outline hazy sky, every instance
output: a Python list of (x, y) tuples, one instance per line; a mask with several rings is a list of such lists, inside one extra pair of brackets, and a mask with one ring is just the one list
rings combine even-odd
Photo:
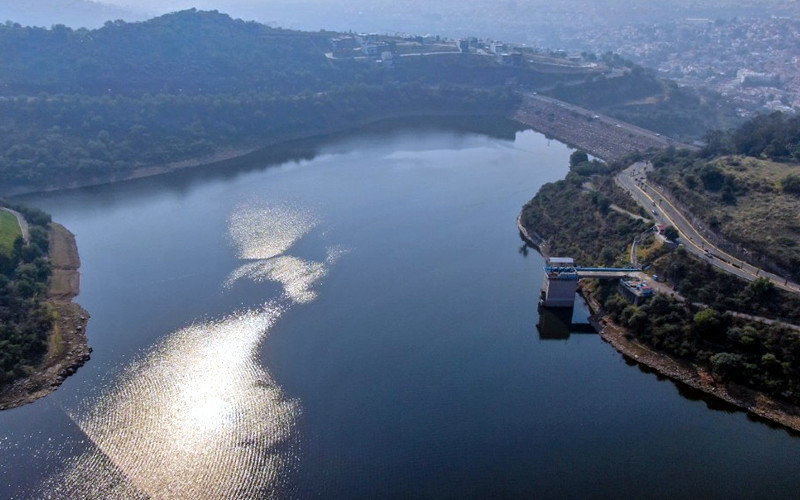
[(473, 36), (570, 49), (576, 31), (586, 27), (613, 29), (623, 24), (654, 23), (685, 17), (730, 18), (737, 15), (798, 14), (798, 0), (426, 0), (104, 0), (104, 4), (92, 3), (88, 0), (0, 0), (0, 21), (8, 19), (25, 24), (44, 26), (61, 23), (74, 27), (99, 27), (107, 20), (120, 18), (133, 21), (191, 7), (208, 10), (215, 9), (246, 20), (254, 20), (278, 27), (307, 30), (327, 29), (345, 31), (405, 32), (419, 34), (431, 33), (454, 37)]

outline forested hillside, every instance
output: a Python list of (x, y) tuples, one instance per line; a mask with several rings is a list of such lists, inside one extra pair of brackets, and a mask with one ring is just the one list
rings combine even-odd
[(6, 118), (0, 126), (0, 187), (66, 186), (73, 182), (122, 179), (137, 168), (208, 155), (222, 148), (261, 145), (276, 139), (319, 133), (361, 124), (370, 120), (415, 113), (419, 115), (458, 112), (501, 114), (515, 105), (517, 97), (506, 89), (482, 90), (431, 88), (415, 85), (386, 85), (381, 86), (356, 85), (332, 90), (323, 94), (306, 94), (299, 96), (274, 96), (270, 94), (203, 95), (188, 96), (171, 94), (148, 95), (140, 98), (122, 97), (54, 96), (45, 100), (30, 101), (26, 99), (0, 102), (0, 114)]
[[(629, 265), (632, 241), (637, 238), (638, 264), (654, 273), (685, 300), (660, 293), (642, 305), (633, 305), (617, 293), (617, 282), (601, 281), (591, 286), (593, 295), (605, 308), (605, 313), (618, 325), (625, 328), (627, 337), (672, 357), (689, 361), (708, 370), (720, 383), (736, 382), (792, 404), (800, 403), (800, 333), (779, 323), (770, 324), (727, 313), (727, 311), (755, 315), (796, 324), (800, 318), (800, 296), (776, 288), (770, 281), (763, 278), (750, 282), (717, 270), (701, 257), (695, 257), (679, 246), (667, 243), (652, 233), (652, 222), (611, 208), (612, 201), (631, 212), (636, 212), (632, 199), (615, 184), (611, 175), (615, 170), (594, 168), (590, 161), (576, 161), (578, 154), (573, 154), (569, 173), (564, 180), (547, 184), (522, 209), (521, 220), (526, 230), (545, 238), (551, 255), (569, 255), (582, 264)], [(703, 207), (711, 213), (717, 201), (707, 201)], [(753, 224), (765, 225), (763, 218)], [(799, 211), (790, 213), (795, 220)], [(773, 223), (765, 231), (774, 231)]]
[(706, 145), (701, 154), (706, 157), (712, 157), (716, 155), (736, 154), (768, 159), (781, 162), (800, 162), (800, 116), (788, 116), (777, 112), (767, 115), (760, 115), (742, 124), (739, 128), (728, 130), (714, 130), (706, 133)]
[(331, 34), (295, 32), (271, 28), (257, 23), (234, 20), (225, 14), (189, 10), (138, 23), (110, 22), (98, 30), (75, 30), (57, 25), (50, 29), (23, 27), (8, 23), (0, 28), (0, 84), (5, 95), (35, 95), (40, 92), (103, 95), (133, 95), (165, 93), (201, 94), (269, 91), (292, 94), (308, 90), (323, 90), (336, 83), (357, 81), (360, 74), (368, 73), (365, 65), (333, 66), (324, 57)]
[(60, 25), (49, 29), (24, 27), (10, 22), (0, 26), (0, 188), (0, 194), (128, 178), (139, 168), (204, 157), (224, 149), (247, 149), (298, 136), (329, 132), (395, 116), (432, 114), (507, 115), (518, 101), (508, 84), (523, 88), (550, 86), (580, 77), (574, 75), (538, 72), (526, 67), (499, 64), (494, 58), (458, 53), (433, 57), (397, 57), (392, 67), (383, 67), (370, 60), (332, 59), (325, 56), (336, 33), (291, 31), (240, 20), (215, 12), (203, 12), (192, 9), (138, 23), (110, 22), (98, 30), (73, 30)]

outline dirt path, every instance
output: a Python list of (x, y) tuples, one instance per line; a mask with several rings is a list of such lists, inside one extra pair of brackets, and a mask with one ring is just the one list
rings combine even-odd
[(0, 410), (15, 408), (32, 402), (51, 393), (89, 359), (91, 351), (86, 335), (86, 330), (89, 314), (79, 305), (71, 301), (79, 292), (79, 273), (80, 261), (74, 235), (61, 225), (52, 222), (50, 230), (50, 260), (53, 267), (53, 272), (48, 288), (48, 304), (58, 316), (48, 339), (48, 349), (41, 364), (32, 375), (16, 382), (0, 393)]

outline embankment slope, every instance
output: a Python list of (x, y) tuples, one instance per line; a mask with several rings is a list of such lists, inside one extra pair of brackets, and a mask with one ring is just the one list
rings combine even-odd
[(86, 310), (72, 301), (79, 294), (80, 278), (79, 272), (80, 260), (74, 235), (61, 225), (56, 223), (50, 223), (50, 249), (49, 256), (52, 267), (52, 274), (48, 287), (47, 301), (55, 316), (53, 328), (48, 337), (48, 347), (41, 363), (30, 375), (10, 385), (0, 396), (0, 410), (15, 408), (35, 401), (51, 393), (89, 359), (91, 351), (87, 341), (86, 331), (89, 315)]

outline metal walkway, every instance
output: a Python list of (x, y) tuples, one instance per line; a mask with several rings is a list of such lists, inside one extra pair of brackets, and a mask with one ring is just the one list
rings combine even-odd
[(589, 267), (576, 267), (575, 270), (577, 271), (579, 278), (615, 279), (627, 276), (633, 273), (640, 272), (641, 268), (636, 267), (624, 268), (611, 268)]
[(585, 278), (610, 279), (620, 278), (641, 271), (640, 267), (617, 268), (589, 267), (553, 266), (545, 266), (545, 272), (549, 275), (560, 275), (562, 280), (563, 279), (573, 275), (575, 279)]

